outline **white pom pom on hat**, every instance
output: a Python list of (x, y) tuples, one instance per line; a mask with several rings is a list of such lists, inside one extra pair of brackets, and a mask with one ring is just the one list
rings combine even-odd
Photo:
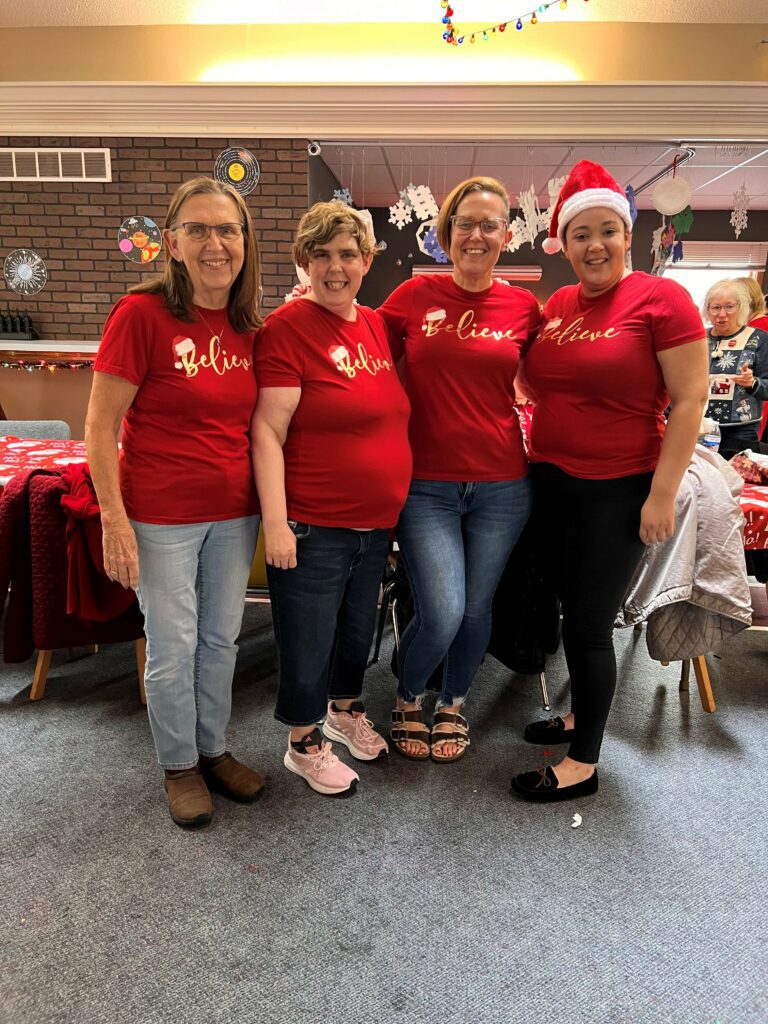
[(562, 249), (567, 224), (576, 216), (586, 210), (598, 207), (608, 208), (620, 216), (629, 232), (632, 228), (632, 223), (629, 203), (624, 192), (612, 176), (601, 165), (583, 159), (573, 167), (558, 196), (550, 223), (548, 238), (541, 244), (544, 252), (551, 255)]

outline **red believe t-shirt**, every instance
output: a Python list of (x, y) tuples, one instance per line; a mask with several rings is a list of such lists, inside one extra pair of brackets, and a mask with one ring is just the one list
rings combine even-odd
[(521, 349), (540, 326), (540, 308), (531, 293), (496, 281), (482, 293), (462, 290), (448, 274), (423, 275), (407, 281), (397, 288), (378, 311), (387, 323), (395, 360), (405, 355), (405, 386), (412, 405), (410, 433), (415, 479), (470, 481), (495, 481), (521, 478), (528, 472), (515, 405), (514, 385)]
[(255, 365), (259, 387), (301, 387), (301, 398), (291, 420), (284, 448), (286, 497), (288, 518), (320, 526), (362, 529), (389, 528), (396, 523), (410, 484), (412, 463), (407, 434), (409, 403), (395, 371), (383, 324), (372, 310), (356, 305), (356, 322), (347, 321), (310, 299), (300, 297), (271, 312), (257, 341)]
[(120, 466), (123, 499), (129, 518), (153, 524), (179, 524), (225, 520), (257, 513), (258, 505), (250, 457), (249, 429), (256, 398), (256, 382), (253, 370), (254, 331), (238, 335), (228, 322), (227, 311), (202, 309), (202, 315), (219, 334), (218, 339), (203, 322), (185, 323), (170, 315), (160, 294), (132, 294), (120, 299), (108, 316), (93, 370), (119, 377), (139, 387), (124, 420)]
[(526, 386), (536, 399), (531, 432), (531, 461), (552, 463), (576, 477), (608, 479), (655, 470), (665, 429), (664, 410), (669, 402), (656, 353), (695, 341), (706, 336), (701, 318), (687, 291), (674, 281), (635, 271), (621, 280), (612, 290), (592, 300), (583, 297), (580, 285), (562, 287), (545, 303), (543, 328), (525, 356), (523, 370)]

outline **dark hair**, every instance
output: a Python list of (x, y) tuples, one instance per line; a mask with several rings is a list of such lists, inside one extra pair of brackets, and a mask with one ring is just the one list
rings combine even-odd
[[(243, 226), (244, 264), (230, 290), (228, 301), (228, 317), (235, 331), (242, 333), (262, 327), (263, 319), (259, 311), (260, 285), (260, 263), (258, 246), (250, 213), (244, 199), (232, 186), (208, 177), (201, 176), (183, 183), (175, 192), (170, 202), (164, 228), (169, 229), (175, 225), (180, 209), (187, 200), (199, 195), (223, 195), (232, 200), (238, 208), (239, 218)], [(196, 318), (193, 308), (193, 286), (187, 269), (183, 262), (174, 259), (166, 252), (164, 269), (159, 276), (130, 288), (129, 293), (145, 293), (162, 294), (169, 311), (182, 322), (194, 322)]]

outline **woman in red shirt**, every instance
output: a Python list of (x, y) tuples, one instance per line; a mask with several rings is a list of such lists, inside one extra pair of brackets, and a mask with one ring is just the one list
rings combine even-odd
[[(500, 181), (478, 176), (458, 184), (446, 198), (437, 221), (438, 240), (453, 261), (452, 273), (419, 276), (401, 284), (379, 310), (389, 328), (394, 357), (403, 360), (405, 388), (413, 406), (409, 431), (414, 460), (413, 480), (396, 531), (414, 597), (414, 617), (403, 634), (399, 651), (399, 681), (392, 739), (405, 757), (451, 763), (463, 755), (469, 743), (467, 721), (460, 713), (490, 637), (492, 598), (509, 555), (530, 513), (528, 468), (515, 407), (514, 381), (521, 349), (535, 333), (540, 323), (539, 305), (529, 292), (493, 280), (493, 268), (510, 238), (508, 195)], [(421, 716), (427, 681), (442, 661), (442, 684), (431, 734)]]
[(344, 796), (353, 793), (360, 777), (335, 755), (316, 724), (324, 719), (323, 734), (344, 744), (357, 760), (372, 761), (388, 753), (387, 741), (374, 730), (361, 701), (362, 685), (375, 626), (377, 598), (388, 551), (389, 535), (405, 499), (412, 469), (407, 436), (409, 405), (394, 367), (383, 324), (372, 310), (354, 304), (357, 291), (372, 262), (375, 245), (362, 216), (341, 202), (317, 203), (300, 221), (294, 246), (294, 261), (309, 274), (310, 286), (305, 298), (294, 299), (269, 316), (255, 348), (259, 397), (253, 423), (253, 461), (262, 509), (267, 569), (276, 638), (280, 654), (280, 678), (275, 718), (291, 727), (284, 764), (321, 795)]
[[(512, 791), (529, 800), (552, 801), (594, 793), (598, 785), (596, 765), (616, 683), (613, 625), (623, 596), (646, 546), (669, 538), (675, 530), (675, 497), (695, 444), (708, 387), (707, 349), (702, 321), (688, 293), (675, 282), (626, 268), (632, 226), (628, 201), (616, 181), (600, 166), (583, 160), (574, 167), (558, 198), (544, 251), (563, 250), (580, 283), (559, 289), (545, 305), (543, 327), (524, 359), (524, 381), (536, 402), (531, 431), (531, 470), (534, 487), (534, 521), (542, 538), (541, 549), (562, 604), (563, 641), (571, 682), (571, 713), (526, 727), (525, 739), (549, 745), (570, 740), (569, 753), (558, 764), (513, 777)], [(669, 403), (672, 409), (665, 426), (664, 411)]]
[[(149, 718), (174, 822), (183, 826), (205, 824), (213, 814), (209, 786), (236, 800), (251, 801), (263, 792), (263, 779), (226, 752), (225, 735), (231, 711), (231, 690), (247, 582), (258, 528), (258, 508), (249, 455), (249, 426), (256, 398), (253, 358), (254, 331), (262, 324), (258, 309), (259, 252), (247, 206), (234, 188), (203, 176), (181, 185), (171, 200), (163, 235), (168, 257), (161, 277), (136, 287), (114, 307), (107, 320), (97, 357), (86, 423), (86, 439), (90, 468), (101, 509), (105, 571), (125, 587), (135, 587), (144, 616), (147, 641), (146, 689)], [(118, 458), (117, 438), (122, 425), (122, 449)]]

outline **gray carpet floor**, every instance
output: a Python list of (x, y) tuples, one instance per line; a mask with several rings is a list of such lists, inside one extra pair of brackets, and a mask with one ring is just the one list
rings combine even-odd
[[(144, 710), (138, 703), (132, 645), (119, 645), (70, 660), (56, 653), (44, 702), (28, 702), (33, 663), (1, 667), (0, 688), (3, 758), (1, 1021), (5, 1024), (273, 1024), (326, 1022), (364, 1024), (761, 1024), (768, 1019), (766, 936), (766, 694), (768, 690), (768, 632), (745, 632), (710, 663), (718, 711), (704, 714), (693, 681), (690, 697), (677, 693), (678, 666), (665, 669), (650, 661), (643, 637), (626, 630), (617, 637), (621, 682), (603, 751), (600, 792), (592, 798), (547, 807), (522, 804), (509, 794), (510, 774), (542, 763), (543, 751), (521, 740), (522, 724), (541, 713), (537, 680), (513, 675), (489, 658), (481, 668), (468, 709), (473, 747), (454, 765), (409, 762), (393, 753), (383, 762), (358, 766), (362, 784), (351, 800), (318, 797), (282, 766), (286, 730), (272, 719), (276, 682), (268, 607), (251, 605), (246, 612), (235, 686), (230, 748), (269, 776), (268, 796), (255, 805), (235, 805), (217, 796), (214, 823), (200, 831), (182, 831), (170, 821)], [(378, 722), (387, 722), (394, 686), (385, 655), (368, 673), (367, 707)], [(560, 655), (547, 667), (552, 697), (564, 709), (567, 677)], [(584, 823), (571, 828), (576, 810)]]

